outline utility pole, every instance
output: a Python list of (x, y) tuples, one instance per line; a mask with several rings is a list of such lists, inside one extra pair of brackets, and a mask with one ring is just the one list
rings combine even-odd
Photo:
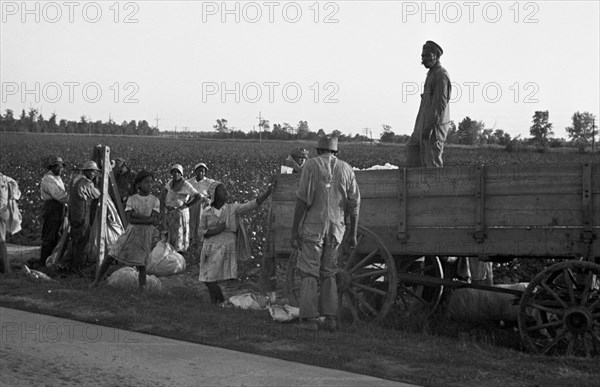
[(367, 128), (364, 128), (363, 131), (365, 137), (369, 137), (371, 145), (373, 145), (372, 134), (372, 133), (371, 129)]
[(593, 119), (592, 130), (592, 152), (596, 151), (595, 150), (595, 130), (596, 128), (595, 123), (595, 119)]
[(159, 117), (157, 113), (155, 120), (156, 122), (156, 129), (158, 129), (159, 121)]
[(261, 133), (262, 125), (262, 116), (260, 110), (259, 112), (259, 117), (257, 117), (259, 121), (259, 125), (258, 123), (259, 129), (259, 143), (262, 142), (262, 131)]

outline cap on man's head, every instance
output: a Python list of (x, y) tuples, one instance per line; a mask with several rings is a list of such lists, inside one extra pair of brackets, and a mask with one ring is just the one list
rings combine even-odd
[(170, 171), (171, 173), (174, 169), (175, 170), (179, 171), (182, 176), (183, 174), (183, 167), (179, 164), (175, 164), (171, 167)]
[(291, 153), (290, 152), (291, 156), (299, 158), (308, 158), (309, 154), (309, 151), (301, 147), (297, 147), (299, 148), (295, 148)]
[(88, 161), (84, 163), (81, 169), (85, 171), (86, 170), (100, 170), (97, 165), (96, 162), (92, 161)]
[(49, 156), (48, 158), (47, 156), (45, 163), (47, 168), (48, 167), (49, 168), (55, 165), (59, 165), (63, 166), (64, 164), (62, 158), (58, 156)]
[(426, 41), (426, 42), (423, 46), (423, 51), (427, 52), (431, 52), (435, 54), (438, 58), (439, 57), (443, 54), (443, 49), (436, 43), (432, 41)]
[(194, 167), (194, 171), (195, 173), (197, 169), (201, 167), (202, 167), (206, 170), (204, 171), (208, 171), (208, 168), (206, 164), (201, 162), (199, 163), (197, 163)]
[(339, 138), (335, 137), (325, 136), (327, 137), (321, 137), (318, 142), (316, 149), (327, 150), (335, 152), (339, 151), (338, 150), (338, 139)]

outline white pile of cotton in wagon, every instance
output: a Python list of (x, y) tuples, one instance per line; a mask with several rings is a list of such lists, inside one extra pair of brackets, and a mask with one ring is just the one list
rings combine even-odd
[(399, 169), (399, 167), (391, 164), (389, 163), (384, 164), (386, 165), (375, 165), (369, 168), (361, 169), (354, 167), (353, 166), (353, 170), (357, 171), (376, 170), (388, 170)]

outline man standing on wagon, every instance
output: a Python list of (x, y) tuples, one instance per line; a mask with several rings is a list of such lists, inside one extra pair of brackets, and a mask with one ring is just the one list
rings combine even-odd
[[(336, 330), (338, 295), (336, 280), (338, 253), (345, 231), (346, 217), (350, 217), (350, 226), (348, 242), (350, 247), (356, 247), (357, 228), (360, 203), (360, 193), (351, 165), (337, 158), (338, 146), (337, 138), (324, 137), (319, 140), (317, 147), (318, 156), (306, 161), (296, 193), (297, 199), (293, 219), (291, 238), (291, 247), (299, 249), (298, 266), (302, 277), (299, 306), (302, 328), (311, 329), (318, 329), (318, 317), (325, 316), (325, 330)], [(302, 232), (299, 234), (299, 226), (302, 219)]]
[(423, 47), (421, 57), (423, 66), (429, 69), (425, 82), (419, 110), (416, 121), (414, 130), (405, 148), (406, 156), (406, 163), (408, 167), (443, 167), (442, 157), (443, 149), (450, 123), (449, 101), (451, 96), (451, 83), (448, 73), (440, 64), (440, 58), (443, 53), (442, 47), (432, 41), (427, 41)]

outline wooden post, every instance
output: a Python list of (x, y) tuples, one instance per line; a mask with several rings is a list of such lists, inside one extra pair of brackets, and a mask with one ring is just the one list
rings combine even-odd
[[(271, 228), (272, 219), (271, 206), (268, 212), (268, 223), (266, 232), (267, 238), (267, 246), (262, 258), (261, 267), (260, 289), (262, 293), (270, 297), (271, 301), (275, 301), (276, 294), (275, 294), (277, 285), (276, 276), (276, 258), (275, 251), (272, 244), (274, 240)], [(277, 177), (275, 180), (274, 187), (277, 185)]]
[(99, 270), (104, 258), (106, 251), (106, 245), (105, 245), (107, 230), (107, 217), (108, 207), (107, 200), (110, 200), (108, 194), (108, 187), (110, 183), (109, 174), (111, 169), (110, 164), (110, 149), (108, 146), (104, 146), (102, 150), (102, 172), (100, 184), (101, 185), (100, 210), (100, 230), (97, 241), (98, 251), (98, 256), (96, 268), (96, 277), (99, 273)]

